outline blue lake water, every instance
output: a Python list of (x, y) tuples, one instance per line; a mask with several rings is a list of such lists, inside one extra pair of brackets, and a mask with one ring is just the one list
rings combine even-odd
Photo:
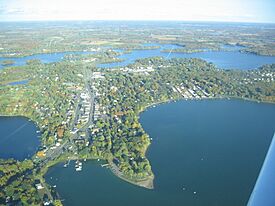
[(30, 158), (37, 150), (40, 144), (39, 133), (35, 132), (38, 130), (37, 126), (26, 118), (22, 117), (0, 117), (0, 158), (6, 159), (11, 158), (18, 160), (23, 160), (26, 158)]
[(28, 80), (24, 80), (20, 81), (17, 81), (8, 83), (8, 85), (19, 85), (26, 84), (30, 81)]
[[(102, 68), (117, 67), (122, 67), (132, 63), (138, 59), (159, 56), (167, 58), (200, 58), (208, 62), (212, 62), (213, 63), (220, 68), (227, 69), (254, 69), (259, 67), (265, 64), (270, 64), (275, 63), (275, 56), (263, 56), (247, 53), (242, 53), (238, 50), (242, 48), (237, 46), (235, 47), (225, 45), (225, 49), (229, 50), (231, 51), (209, 51), (194, 53), (171, 53), (161, 52), (165, 49), (171, 50), (173, 49), (180, 48), (180, 46), (168, 44), (167, 45), (157, 44), (148, 44), (148, 46), (160, 46), (160, 49), (144, 50), (134, 50), (130, 53), (122, 54), (118, 57), (125, 61), (97, 65)], [(116, 50), (122, 52), (124, 50)]]
[(154, 205), (163, 206), (171, 205), (176, 206), (188, 205), (197, 206), (209, 205), (214, 206), (245, 206), (253, 189), (275, 130), (275, 105), (238, 100), (205, 100), (201, 101), (181, 101), (174, 103), (163, 104), (149, 109), (140, 115), (140, 121), (143, 127), (153, 140), (147, 154), (148, 159), (150, 160), (155, 177), (155, 190), (149, 190), (135, 186), (121, 180), (112, 174), (107, 168), (101, 168), (96, 161), (89, 161), (83, 164), (82, 172), (76, 172), (72, 163), (67, 169), (60, 164), (51, 168), (46, 175), (46, 179), (51, 185), (55, 185), (64, 202), (64, 206), (77, 205), (98, 205), (105, 206), (109, 205), (132, 206), (150, 206)]
[[(114, 49), (114, 50), (122, 53), (117, 57), (125, 61), (105, 64), (100, 64), (96, 66), (103, 68), (116, 67), (122, 67), (135, 62), (135, 60), (143, 58), (154, 57), (159, 56), (167, 58), (200, 58), (206, 61), (213, 63), (220, 68), (229, 69), (254, 69), (259, 67), (265, 64), (270, 64), (275, 63), (275, 56), (263, 56), (247, 53), (242, 53), (238, 50), (244, 47), (238, 46), (233, 46), (225, 45), (221, 47), (228, 51), (207, 51), (195, 53), (168, 53), (162, 51), (165, 50), (170, 50), (178, 48), (182, 48), (181, 46), (169, 44), (164, 44), (150, 43), (148, 44), (144, 44), (144, 46), (158, 46), (158, 49), (134, 50), (130, 53), (123, 54), (123, 50), (119, 49)], [(23, 57), (14, 58), (10, 58), (0, 57), (0, 62), (7, 60), (12, 60), (16, 63), (8, 66), (20, 66), (25, 65), (27, 60), (38, 59), (43, 63), (47, 63), (58, 62), (63, 60), (65, 55), (74, 54), (91, 54), (95, 52), (82, 52), (64, 52), (44, 54), (39, 54)], [(0, 65), (0, 69), (6, 66)]]
[[(75, 54), (92, 54), (95, 52), (88, 52), (90, 51), (83, 52), (85, 51), (81, 51), (77, 52), (62, 52), (52, 53), (38, 54), (22, 57), (0, 57), (0, 62), (4, 61), (5, 60), (10, 60), (14, 61), (14, 64), (7, 66), (20, 66), (25, 65), (28, 60), (38, 59), (43, 63), (50, 63), (62, 61), (66, 55)], [(4, 68), (6, 66), (4, 66), (0, 64), (0, 69)]]

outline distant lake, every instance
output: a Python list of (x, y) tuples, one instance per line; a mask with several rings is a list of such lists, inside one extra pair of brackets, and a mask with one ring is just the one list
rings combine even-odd
[[(165, 44), (150, 43), (146, 44), (143, 44), (143, 46), (158, 46), (158, 49), (134, 50), (132, 52), (123, 54), (125, 50), (119, 49), (113, 49), (122, 54), (117, 57), (125, 61), (96, 65), (101, 68), (122, 67), (135, 62), (138, 59), (153, 57), (159, 56), (167, 58), (200, 58), (208, 62), (212, 62), (213, 63), (220, 68), (227, 69), (254, 69), (259, 67), (265, 64), (270, 64), (275, 63), (275, 56), (265, 56), (257, 55), (249, 53), (241, 53), (239, 50), (244, 47), (238, 46), (223, 45), (222, 48), (228, 51), (207, 51), (195, 53), (185, 53), (163, 52), (163, 50), (168, 50), (173, 51), (173, 49), (182, 48), (182, 46), (170, 44)], [(39, 59), (42, 63), (46, 63), (59, 62), (63, 60), (66, 55), (75, 54), (92, 54), (96, 52), (82, 51), (77, 52), (63, 52), (53, 53), (37, 54), (24, 57), (0, 57), (0, 63), (5, 60), (11, 60), (15, 63), (7, 66), (21, 66), (26, 64), (26, 61), (34, 59)], [(6, 67), (0, 64), (0, 69)], [(105, 49), (108, 47), (104, 47)]]
[[(265, 56), (257, 55), (249, 53), (242, 53), (238, 50), (243, 47), (237, 46), (230, 46), (226, 45), (222, 48), (229, 50), (227, 51), (207, 51), (195, 53), (177, 53), (171, 52), (170, 54), (162, 51), (164, 50), (168, 50), (172, 51), (173, 49), (182, 48), (182, 47), (176, 45), (166, 44), (148, 44), (148, 46), (160, 46), (160, 49), (138, 50), (134, 50), (130, 53), (123, 54), (117, 57), (125, 61), (112, 63), (97, 65), (102, 68), (117, 67), (122, 67), (132, 63), (138, 59), (159, 56), (167, 58), (200, 58), (208, 62), (212, 62), (213, 63), (220, 68), (227, 69), (244, 69), (242, 70), (250, 69), (254, 69), (259, 67), (265, 64), (270, 64), (275, 63), (275, 56)], [(116, 50), (120, 52), (123, 52), (123, 50)]]
[(26, 84), (30, 81), (28, 80), (24, 80), (20, 81), (17, 81), (8, 83), (7, 85), (21, 85)]
[(62, 52), (52, 53), (36, 54), (28, 56), (22, 57), (0, 57), (0, 70), (1, 69), (7, 66), (1, 65), (1, 62), (5, 60), (10, 60), (14, 61), (14, 64), (8, 65), (9, 66), (20, 66), (25, 65), (28, 60), (31, 60), (38, 59), (43, 63), (50, 63), (62, 61), (66, 55), (75, 54), (92, 54), (95, 52), (83, 51), (79, 51), (77, 52)]
[(6, 159), (11, 158), (18, 160), (23, 160), (26, 158), (30, 158), (37, 150), (40, 144), (39, 134), (36, 131), (38, 130), (37, 126), (26, 118), (22, 117), (4, 117), (0, 116), (0, 158)]
[(201, 206), (209, 205), (214, 206), (229, 206), (236, 205), (245, 206), (252, 191), (275, 130), (275, 105), (238, 100), (203, 100), (199, 101), (182, 101), (164, 104), (149, 109), (140, 115), (140, 121), (143, 127), (153, 140), (148, 152), (147, 156), (151, 163), (155, 178), (155, 190), (149, 190), (135, 186), (121, 180), (112, 174), (108, 169), (100, 167), (99, 162), (89, 161), (83, 164), (82, 172), (76, 172), (72, 162), (68, 168), (64, 168), (59, 164), (49, 169), (46, 178), (47, 182), (56, 187), (64, 202), (65, 206), (76, 205), (89, 205), (93, 204), (103, 206), (111, 205), (132, 206), (150, 206), (154, 205), (163, 206), (171, 205), (176, 206), (188, 205)]

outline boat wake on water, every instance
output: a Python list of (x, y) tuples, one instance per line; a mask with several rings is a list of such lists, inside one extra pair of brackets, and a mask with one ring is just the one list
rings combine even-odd
[(170, 57), (172, 50), (173, 52), (174, 47), (175, 46), (173, 46), (169, 53), (166, 57), (166, 59)]
[(5, 142), (8, 138), (14, 135), (24, 128), (28, 123), (29, 125), (29, 122), (27, 122), (25, 123), (17, 128), (17, 129), (12, 132), (8, 135), (7, 135), (3, 138), (0, 140), (0, 144), (1, 143)]

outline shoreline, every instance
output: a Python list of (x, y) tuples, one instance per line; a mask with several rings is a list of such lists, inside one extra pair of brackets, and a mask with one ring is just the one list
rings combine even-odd
[[(275, 103), (275, 102), (261, 101), (253, 99), (249, 99), (240, 97), (233, 97), (227, 96), (229, 97), (210, 97), (198, 99), (186, 99), (182, 98), (176, 99), (169, 99), (159, 102), (154, 103), (146, 106), (139, 111), (136, 115), (140, 118), (140, 114), (144, 112), (148, 109), (154, 106), (157, 106), (162, 104), (171, 103), (179, 101), (188, 101), (193, 100), (197, 101), (208, 100), (214, 100), (223, 99), (228, 100), (233, 99), (245, 101), (249, 101), (255, 103), (262, 103), (274, 105)], [(132, 180), (128, 178), (120, 171), (116, 165), (109, 160), (104, 160), (109, 163), (109, 167), (108, 167), (114, 175), (123, 180), (129, 183), (133, 184), (137, 186), (143, 187), (147, 189), (154, 189), (154, 174), (138, 181)], [(16, 117), (25, 118), (32, 121), (37, 127), (40, 131), (41, 131), (39, 126), (36, 121), (35, 122), (32, 118), (22, 115), (14, 115), (0, 114), (0, 117)], [(46, 171), (43, 173), (42, 171), (42, 177), (47, 172), (48, 168), (53, 166), (65, 160), (61, 158), (61, 161), (56, 161), (55, 160), (53, 164), (46, 165)], [(147, 159), (146, 154), (151, 144), (151, 140), (150, 139), (150, 143), (145, 150), (145, 156)], [(78, 159), (77, 157), (68, 158), (72, 160)], [(86, 160), (96, 160), (93, 158), (89, 158)], [(143, 129), (142, 125), (139, 121), (139, 123)], [(150, 137), (146, 131), (145, 131), (148, 136)]]
[(222, 96), (218, 97), (207, 97), (198, 99), (194, 98), (185, 99), (187, 98), (172, 99), (166, 100), (159, 102), (154, 103), (146, 106), (139, 111), (138, 114), (139, 115), (144, 112), (148, 109), (154, 106), (157, 106), (162, 104), (171, 103), (179, 101), (196, 101), (213, 100), (222, 100), (222, 99), (226, 100), (230, 100), (234, 99), (238, 100), (247, 101), (254, 103), (261, 103), (275, 105), (275, 102), (270, 101), (266, 101), (253, 99), (246, 98), (233, 96)]
[[(158, 106), (158, 105), (171, 103), (179, 101), (192, 101), (215, 100), (219, 100), (223, 99), (226, 100), (237, 99), (235, 100), (249, 101), (253, 103), (261, 103), (275, 105), (275, 102), (261, 101), (253, 99), (244, 98), (240, 97), (235, 97), (230, 96), (226, 97), (209, 97), (197, 99), (193, 98), (187, 99), (183, 98), (175, 99), (170, 99), (154, 103), (146, 106), (139, 111), (138, 112), (137, 117), (138, 115), (138, 121), (140, 118), (140, 114), (144, 112), (148, 109), (152, 108), (154, 106)], [(128, 179), (117, 174), (110, 168), (113, 173), (118, 177), (132, 184), (147, 188), (148, 189), (154, 189), (154, 183), (153, 185), (154, 178), (154, 174), (152, 170), (152, 178), (149, 177), (148, 179), (140, 182), (135, 182)], [(150, 139), (150, 143), (147, 147), (145, 151), (145, 156), (148, 160), (146, 154), (151, 144), (151, 140)], [(148, 136), (149, 140), (150, 138), (150, 137), (148, 133), (144, 130), (139, 120), (139, 123), (144, 131), (145, 131)], [(113, 164), (114, 165), (113, 163), (109, 164), (109, 165)], [(150, 164), (150, 162), (148, 159), (149, 162)]]
[[(108, 160), (102, 160), (105, 161), (109, 164), (108, 165), (106, 168), (110, 170), (115, 176), (131, 184), (151, 190), (154, 189), (154, 185), (153, 183), (154, 179), (154, 175), (152, 175), (147, 178), (142, 179), (138, 181), (135, 181), (130, 179), (123, 175), (123, 174), (119, 169), (112, 161)], [(55, 166), (58, 164), (63, 163), (69, 160), (74, 161), (79, 160), (83, 160), (83, 159), (75, 157), (61, 157), (48, 163), (39, 176), (44, 178), (46, 174), (50, 168)], [(96, 163), (96, 158), (88, 158), (87, 161), (95, 161)], [(45, 182), (48, 184), (46, 181)]]
[(143, 187), (150, 190), (154, 189), (154, 175), (152, 175), (144, 179), (137, 181), (132, 180), (124, 176), (122, 172), (119, 169), (113, 162), (109, 161), (108, 160), (109, 167), (108, 167), (114, 175), (123, 180), (129, 183), (133, 184), (137, 186)]

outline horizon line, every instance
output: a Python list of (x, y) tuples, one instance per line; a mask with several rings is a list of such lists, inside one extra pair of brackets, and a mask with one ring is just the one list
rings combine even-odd
[(11, 23), (30, 22), (66, 22), (73, 21), (77, 22), (86, 21), (111, 21), (116, 22), (114, 21), (135, 22), (192, 22), (197, 23), (195, 22), (202, 23), (237, 23), (256, 24), (275, 24), (275, 22), (263, 22), (243, 21), (236, 21), (216, 20), (191, 20), (163, 19), (143, 19), (145, 20), (137, 19), (92, 19), (41, 19), (33, 20), (35, 19), (29, 20), (31, 19), (27, 19), (23, 20), (0, 20), (0, 23)]

